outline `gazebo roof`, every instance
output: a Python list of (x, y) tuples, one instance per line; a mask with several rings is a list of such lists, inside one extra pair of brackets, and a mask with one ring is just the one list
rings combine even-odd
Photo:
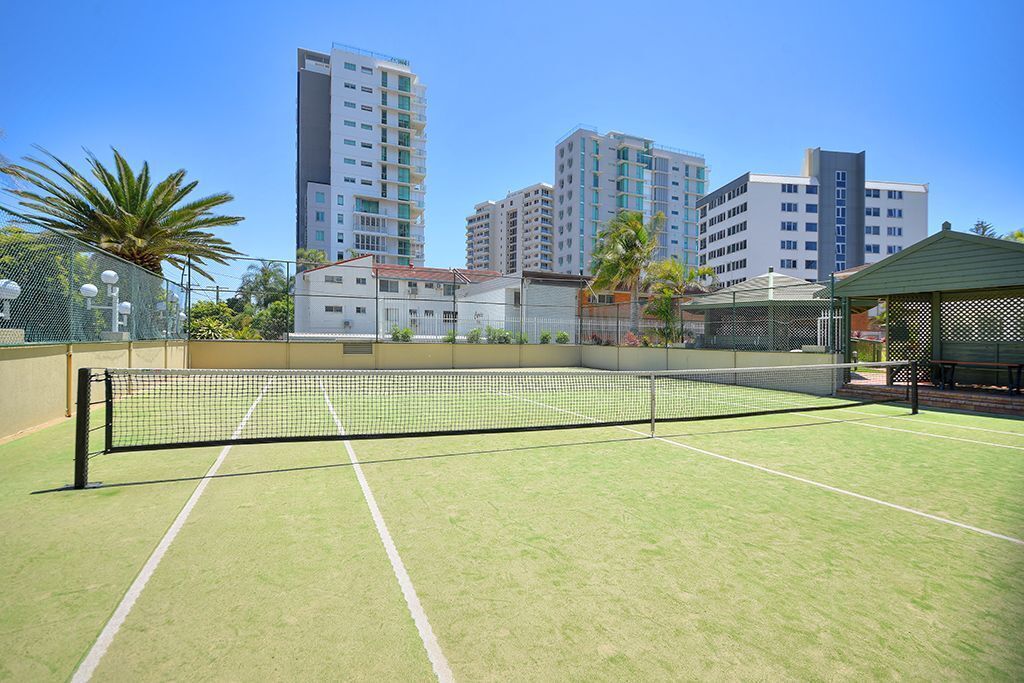
[(752, 278), (701, 297), (683, 305), (684, 309), (690, 310), (739, 306), (762, 306), (769, 302), (784, 305), (796, 305), (821, 302), (815, 296), (823, 287), (819, 284), (783, 274), (770, 271), (768, 273)]
[(895, 254), (875, 263), (835, 283), (835, 296), (847, 298), (868, 297), (876, 298), (896, 294), (907, 294), (1014, 288), (1024, 287), (1024, 243), (985, 237), (945, 229)]

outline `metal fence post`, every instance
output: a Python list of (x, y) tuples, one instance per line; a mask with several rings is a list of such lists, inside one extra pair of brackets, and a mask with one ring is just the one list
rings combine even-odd
[(918, 379), (918, 362), (915, 360), (910, 363), (911, 382), (910, 380), (910, 394), (911, 410), (912, 414), (918, 414), (919, 410)]
[(650, 375), (650, 437), (654, 439), (656, 431), (656, 390), (655, 375), (652, 371)]
[(375, 333), (375, 342), (379, 342), (380, 340), (379, 301), (380, 283), (379, 277), (373, 275), (374, 267), (371, 265), (371, 280), (374, 284), (375, 306), (375, 315), (374, 319)]
[(89, 425), (91, 396), (91, 368), (80, 368), (78, 372), (76, 427), (74, 470), (74, 489), (85, 489), (88, 484), (89, 442), (90, 429)]

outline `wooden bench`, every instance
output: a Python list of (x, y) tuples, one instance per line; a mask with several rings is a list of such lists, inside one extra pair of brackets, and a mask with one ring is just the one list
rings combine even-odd
[(1022, 369), (1024, 369), (1024, 363), (1003, 362), (970, 361), (948, 360), (932, 360), (931, 363), (939, 368), (939, 388), (952, 390), (956, 389), (955, 375), (957, 367), (967, 367), (1000, 371), (1004, 369), (1007, 371), (1007, 386), (1010, 394), (1022, 394)]

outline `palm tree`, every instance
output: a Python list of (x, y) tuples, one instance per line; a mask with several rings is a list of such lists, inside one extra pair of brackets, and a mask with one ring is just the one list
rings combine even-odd
[(992, 224), (980, 219), (979, 219), (970, 230), (973, 233), (980, 236), (993, 238), (997, 236), (997, 233)]
[(669, 259), (652, 263), (645, 274), (643, 285), (651, 294), (644, 312), (664, 323), (659, 335), (666, 344), (674, 340), (678, 332), (676, 325), (678, 318), (677, 298), (688, 293), (708, 291), (709, 286), (717, 282), (717, 275), (711, 266), (688, 267), (673, 259)]
[(61, 230), (160, 275), (165, 262), (181, 268), (190, 262), (195, 272), (210, 278), (203, 266), (207, 260), (222, 264), (239, 253), (207, 229), (238, 224), (243, 217), (213, 214), (212, 209), (232, 201), (232, 194), (219, 193), (186, 201), (197, 185), (197, 181), (185, 182), (186, 172), (181, 168), (155, 184), (151, 181), (148, 163), (136, 174), (121, 154), (114, 148), (115, 172), (110, 171), (93, 154), (87, 153), (89, 169), (96, 182), (89, 179), (66, 162), (43, 150), (47, 160), (26, 156), (24, 165), (10, 164), (3, 167), (2, 172), (24, 184), (5, 190), (17, 198), (21, 211), (7, 209), (19, 223)]
[(1024, 229), (1018, 229), (1003, 236), (1003, 239), (1013, 241), (1020, 242), (1024, 243)]
[(630, 312), (631, 330), (635, 332), (639, 330), (639, 292), (644, 273), (650, 265), (659, 246), (657, 236), (664, 226), (665, 219), (664, 214), (659, 212), (645, 226), (642, 214), (638, 212), (622, 211), (612, 219), (605, 230), (598, 235), (598, 244), (593, 256), (592, 267), (593, 276), (592, 287), (596, 289), (624, 288), (630, 291)]
[(297, 274), (311, 267), (314, 267), (328, 263), (328, 259), (325, 251), (317, 249), (303, 248), (296, 249), (296, 259), (297, 263), (296, 270)]
[(241, 283), (238, 289), (238, 295), (258, 311), (265, 309), (273, 302), (286, 297), (291, 287), (281, 262), (259, 261), (250, 265), (243, 275)]

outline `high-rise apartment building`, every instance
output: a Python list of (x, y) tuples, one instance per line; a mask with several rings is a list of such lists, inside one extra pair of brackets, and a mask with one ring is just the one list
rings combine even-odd
[(424, 256), (424, 201), (426, 172), (425, 89), (406, 60), (335, 44), (329, 54), (298, 49), (297, 100), (296, 247), (325, 250), (329, 259), (340, 260), (354, 254), (372, 254), (378, 264), (423, 265)]
[(589, 274), (593, 251), (597, 236), (617, 213), (626, 210), (642, 212), (646, 221), (660, 212), (665, 216), (665, 228), (658, 236), (660, 246), (656, 259), (673, 258), (693, 267), (698, 263), (697, 202), (704, 195), (708, 171), (703, 155), (657, 144), (649, 139), (612, 131), (603, 135), (595, 129), (579, 126), (561, 139), (555, 146), (555, 233), (554, 268), (556, 272)]
[(539, 183), (508, 193), (504, 200), (483, 202), (476, 205), (473, 214), (466, 218), (466, 264), (469, 269), (493, 269), (507, 274), (522, 271), (553, 271), (553, 208), (552, 185), (545, 183)]
[(712, 266), (725, 286), (760, 275), (772, 268), (777, 272), (809, 280), (823, 280), (834, 272), (882, 259), (927, 236), (928, 184), (870, 181), (865, 179), (865, 153), (832, 152), (816, 148), (806, 150), (802, 176), (792, 176), (746, 173), (705, 196), (699, 203), (700, 264)]

